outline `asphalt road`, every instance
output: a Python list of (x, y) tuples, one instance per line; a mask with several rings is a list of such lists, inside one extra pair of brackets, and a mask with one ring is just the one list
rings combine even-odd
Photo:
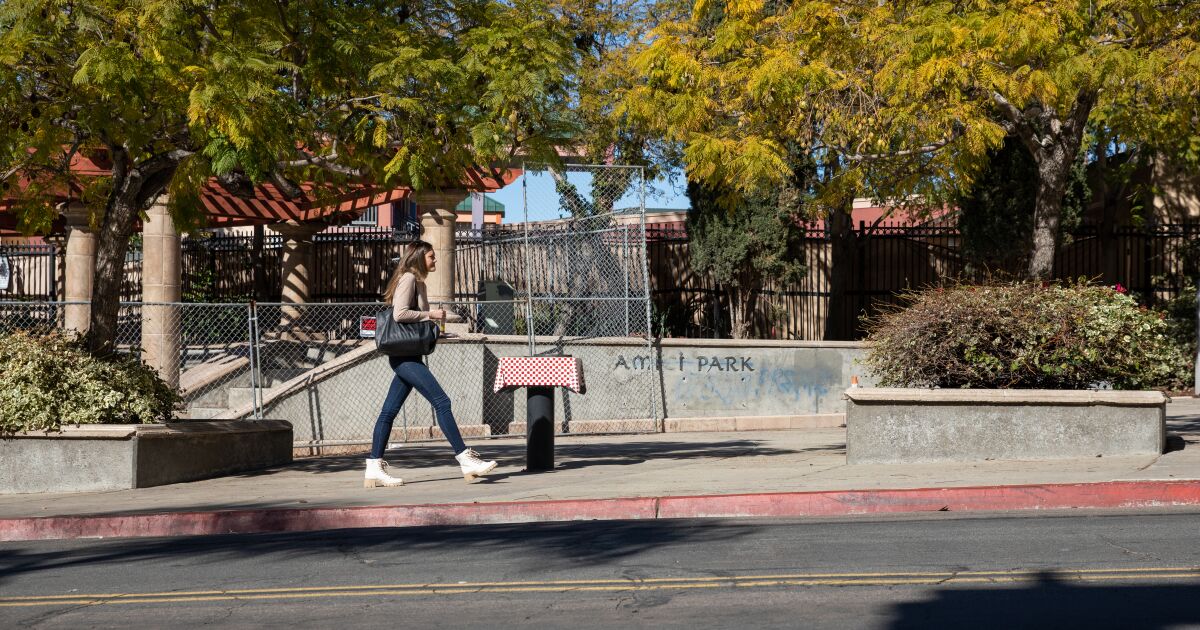
[(1170, 513), (974, 515), (938, 514), (886, 519), (610, 522), (344, 531), (303, 534), (3, 544), (0, 548), (0, 627), (270, 627), (355, 628), (360, 627), (723, 628), (1035, 628), (1200, 628), (1200, 513)]

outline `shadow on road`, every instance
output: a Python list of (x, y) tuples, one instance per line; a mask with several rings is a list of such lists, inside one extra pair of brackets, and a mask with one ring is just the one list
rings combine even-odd
[(1077, 628), (1137, 628), (1143, 630), (1190, 627), (1200, 623), (1200, 584), (1164, 583), (1140, 585), (1094, 584), (1059, 581), (1051, 574), (1043, 574), (1035, 584), (1013, 588), (990, 586), (974, 588), (936, 590), (929, 600), (896, 605), (889, 628), (896, 630), (940, 628), (970, 628), (974, 630), (1052, 628), (1056, 629)]
[(610, 521), (473, 526), (352, 529), (320, 532), (87, 541), (86, 547), (75, 543), (35, 543), (12, 546), (0, 553), (0, 583), (41, 572), (110, 566), (119, 571), (136, 570), (136, 563), (213, 563), (250, 558), (264, 563), (301, 559), (314, 565), (353, 554), (394, 552), (415, 559), (448, 550), (467, 556), (474, 552), (511, 557), (513, 562), (536, 560), (540, 572), (625, 560), (647, 550), (726, 543), (751, 534), (756, 526), (731, 523), (706, 523), (698, 526), (665, 519), (661, 521)]

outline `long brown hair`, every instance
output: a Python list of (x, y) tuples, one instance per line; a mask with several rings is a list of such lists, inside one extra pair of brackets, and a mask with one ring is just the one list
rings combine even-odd
[(394, 272), (386, 287), (383, 300), (387, 303), (391, 303), (400, 280), (403, 275), (410, 272), (414, 274), (418, 281), (423, 281), (428, 274), (428, 270), (425, 258), (427, 253), (433, 250), (432, 245), (425, 241), (417, 241), (410, 244), (406, 252)]

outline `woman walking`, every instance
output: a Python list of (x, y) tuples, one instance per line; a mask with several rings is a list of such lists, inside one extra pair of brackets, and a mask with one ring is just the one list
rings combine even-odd
[[(389, 475), (389, 466), (382, 458), (396, 417), (407, 397), (414, 388), (431, 403), (434, 409), (438, 426), (450, 443), (465, 479), (469, 482), (476, 477), (485, 475), (496, 467), (496, 461), (483, 461), (475, 451), (465, 446), (452, 413), (450, 400), (420, 356), (388, 356), (389, 362), (394, 375), (389, 391), (375, 425), (370, 455), (366, 462), (365, 487), (398, 486), (403, 484), (403, 479)], [(387, 286), (384, 297), (392, 306), (392, 316), (398, 322), (415, 322), (446, 319), (446, 312), (442, 309), (430, 309), (424, 280), (428, 274), (436, 269), (436, 255), (431, 245), (424, 241), (418, 241), (410, 246)]]

